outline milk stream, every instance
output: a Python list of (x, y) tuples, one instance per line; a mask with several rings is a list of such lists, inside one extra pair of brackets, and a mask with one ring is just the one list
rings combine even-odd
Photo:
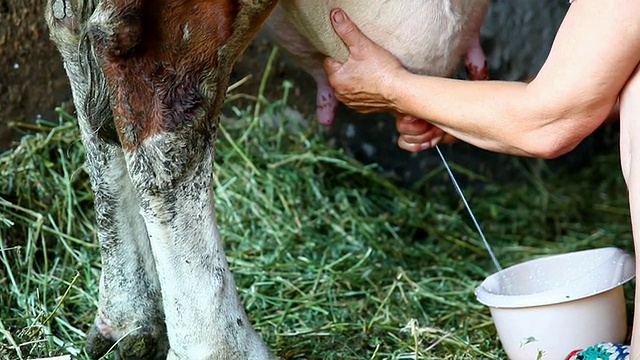
[(435, 147), (448, 173), (457, 192), (461, 198), (475, 226), (478, 231), (483, 242), (497, 270), (499, 271), (503, 270), (499, 263), (492, 248), (486, 239), (482, 230), (468, 203), (445, 158), (439, 147), (436, 145)]

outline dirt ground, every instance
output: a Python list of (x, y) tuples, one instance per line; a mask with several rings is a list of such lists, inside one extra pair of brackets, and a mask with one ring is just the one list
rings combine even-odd
[[(5, 148), (18, 136), (8, 126), (10, 122), (32, 121), (39, 116), (52, 119), (55, 115), (51, 109), (64, 103), (69, 107), (70, 90), (57, 52), (49, 39), (43, 16), (46, 0), (0, 0), (0, 102), (0, 149)], [(522, 2), (510, 0), (493, 0), (482, 33), (482, 44), (488, 56), (491, 77), (498, 79), (518, 80), (534, 75), (540, 67), (548, 52), (556, 30), (567, 8), (565, 2), (553, 0), (542, 0)], [(333, 126), (325, 131), (330, 142), (345, 149), (350, 154), (362, 161), (379, 163), (386, 172), (411, 183), (429, 170), (440, 163), (432, 151), (413, 155), (400, 150), (395, 145), (395, 131), (389, 117), (383, 114), (366, 117), (342, 107)], [(274, 64), (266, 94), (267, 98), (275, 101), (281, 96), (284, 79), (295, 84), (288, 104), (312, 118), (315, 108), (315, 85), (311, 79), (286, 60), (286, 56), (280, 54)], [(245, 93), (255, 95), (272, 45), (262, 36), (257, 37), (234, 68), (233, 80), (253, 74), (252, 80), (240, 89)], [(512, 159), (477, 150), (465, 145), (445, 146), (444, 151), (450, 159), (490, 176)], [(592, 156), (602, 139), (600, 135), (595, 139), (589, 139), (578, 152), (555, 163), (580, 164)]]
[(53, 114), (52, 109), (70, 97), (70, 92), (60, 59), (53, 45), (49, 40), (49, 35), (44, 22), (44, 8), (45, 0), (0, 0), (0, 148), (5, 147), (12, 138), (12, 134), (8, 127), (9, 122), (31, 120), (35, 119), (38, 115), (49, 116)]

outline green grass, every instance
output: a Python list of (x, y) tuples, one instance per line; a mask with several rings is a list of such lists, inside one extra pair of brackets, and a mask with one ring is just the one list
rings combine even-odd
[[(402, 188), (378, 175), (374, 166), (365, 166), (326, 146), (314, 129), (283, 130), (295, 126), (284, 119), (281, 127), (266, 126), (254, 115), (277, 116), (284, 107), (284, 102), (262, 103), (262, 109), (235, 109), (239, 119), (221, 130), (217, 147), (215, 200), (221, 232), (243, 303), (261, 336), (282, 359), (426, 359), (505, 358), (487, 309), (476, 301), (472, 290), (495, 269), (450, 183), (428, 181), (411, 189)], [(18, 146), (0, 155), (0, 359), (16, 359), (71, 354), (82, 360), (85, 334), (96, 310), (100, 260), (96, 239), (92, 198), (74, 118), (62, 112), (57, 122), (40, 121), (25, 134)], [(522, 166), (524, 182), (501, 184), (487, 179), (484, 186), (463, 189), (503, 267), (543, 255), (603, 246), (615, 246), (632, 251), (626, 190), (615, 154), (594, 158), (591, 166), (570, 174), (531, 174)], [(444, 169), (436, 169), (430, 176), (446, 178)]]

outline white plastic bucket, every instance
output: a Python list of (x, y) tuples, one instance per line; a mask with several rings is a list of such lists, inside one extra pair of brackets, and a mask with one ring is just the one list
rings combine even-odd
[(622, 250), (615, 248), (601, 248), (539, 258), (515, 265), (487, 277), (475, 291), (478, 301), (490, 307), (491, 314), (503, 347), (511, 360), (551, 359), (563, 359), (573, 350), (587, 347), (602, 342), (623, 342), (627, 333), (626, 312), (622, 284), (633, 278), (635, 271), (634, 258)]

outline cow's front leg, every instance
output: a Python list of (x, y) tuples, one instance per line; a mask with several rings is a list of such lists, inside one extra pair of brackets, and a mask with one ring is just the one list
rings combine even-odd
[(216, 224), (211, 183), (213, 150), (208, 136), (189, 129), (178, 132), (162, 132), (144, 140), (140, 146), (128, 152), (127, 159), (134, 183), (139, 190), (143, 214), (153, 249), (161, 284), (170, 344), (169, 359), (267, 359), (271, 357), (265, 345), (252, 328), (238, 297), (233, 277), (229, 269)]
[(159, 277), (170, 349), (168, 359), (270, 359), (272, 355), (253, 329), (240, 302), (217, 229), (213, 204), (212, 165), (217, 123), (232, 63), (255, 32), (273, 4), (271, 1), (243, 0), (214, 1), (184, 0), (178, 4), (171, 0), (103, 0), (90, 20), (89, 35), (107, 82), (118, 136), (123, 148), (129, 174), (138, 197)]
[(46, 19), (51, 31), (51, 36), (61, 53), (71, 85), (83, 141), (86, 151), (86, 166), (94, 193), (96, 214), (103, 269), (100, 281), (99, 308), (94, 324), (88, 334), (87, 351), (92, 358), (101, 358), (117, 340), (116, 358), (129, 359), (158, 359), (166, 357), (168, 347), (160, 288), (144, 221), (139, 212), (138, 198), (128, 174), (123, 152), (115, 131), (106, 82), (96, 61), (88, 40), (84, 35), (88, 18), (95, 10), (95, 2), (88, 1), (72, 3), (68, 0), (50, 0), (47, 7)]

